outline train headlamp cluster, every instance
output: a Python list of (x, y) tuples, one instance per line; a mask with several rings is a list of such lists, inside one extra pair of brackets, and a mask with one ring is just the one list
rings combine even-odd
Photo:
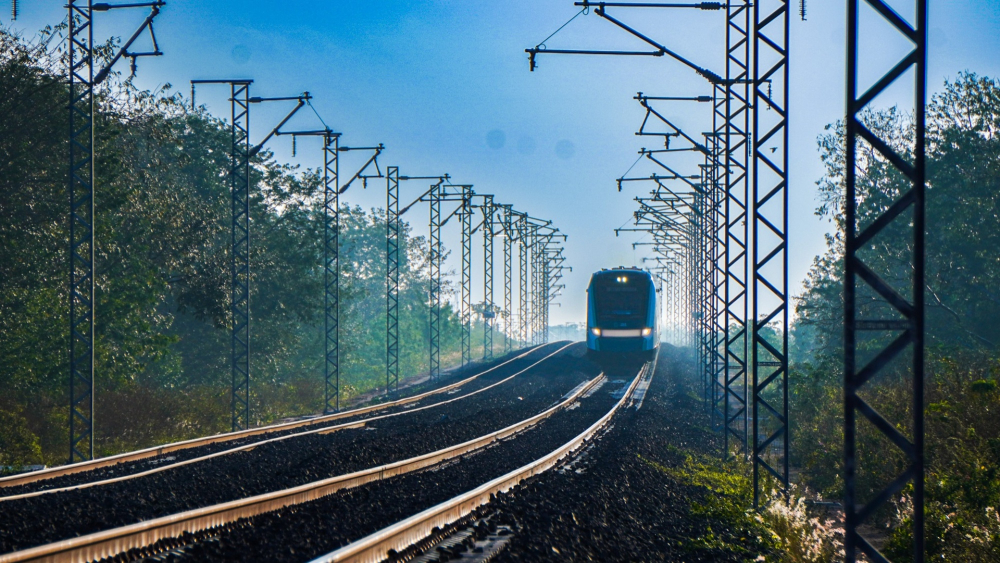
[(652, 328), (646, 327), (648, 328), (643, 328), (641, 333), (643, 337), (644, 336), (648, 336), (651, 334), (652, 330)]
[(600, 336), (601, 334), (601, 329), (596, 327), (595, 327), (591, 329), (592, 334), (596, 336)]
[(627, 283), (628, 279), (628, 277), (626, 276), (620, 276), (616, 277), (616, 282), (621, 283)]

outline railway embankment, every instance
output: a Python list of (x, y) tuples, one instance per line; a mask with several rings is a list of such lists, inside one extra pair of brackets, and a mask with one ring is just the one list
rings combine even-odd
[(570, 349), (497, 387), (460, 401), (355, 428), (279, 442), (153, 475), (148, 479), (132, 479), (109, 485), (2, 502), (11, 524), (0, 529), (0, 554), (224, 502), (278, 490), (424, 454), (491, 432), (545, 410), (578, 384), (598, 375), (595, 367)]

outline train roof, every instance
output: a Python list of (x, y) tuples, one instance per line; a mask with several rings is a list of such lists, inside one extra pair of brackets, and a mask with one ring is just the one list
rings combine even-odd
[(591, 278), (606, 276), (617, 275), (625, 273), (641, 275), (652, 280), (652, 274), (646, 270), (636, 267), (626, 267), (620, 266), (620, 267), (609, 269), (603, 269), (593, 274)]

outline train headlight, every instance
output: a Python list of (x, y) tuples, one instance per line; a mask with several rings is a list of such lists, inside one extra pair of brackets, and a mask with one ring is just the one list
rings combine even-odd
[(652, 328), (650, 328), (646, 327), (648, 328), (643, 328), (641, 333), (643, 337), (644, 336), (649, 336), (652, 332)]
[(595, 327), (591, 329), (591, 331), (594, 336), (600, 336), (601, 334), (601, 329), (596, 327)]

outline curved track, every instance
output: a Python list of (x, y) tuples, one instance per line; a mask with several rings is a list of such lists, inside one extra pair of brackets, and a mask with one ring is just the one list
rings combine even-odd
[(446, 530), (450, 527), (442, 524), (466, 517), (477, 505), (490, 499), (490, 495), (532, 474), (541, 472), (564, 458), (568, 452), (587, 444), (587, 440), (610, 427), (615, 411), (640, 402), (639, 393), (649, 378), (637, 377), (631, 380), (615, 379), (581, 395), (580, 399), (536, 426), (509, 438), (425, 470), (372, 483), (323, 498), (242, 521), (220, 533), (206, 531), (197, 538), (197, 543), (178, 548), (176, 542), (166, 541), (141, 555), (159, 554), (148, 561), (210, 561), (229, 560), (283, 562), (301, 562), (337, 550), (334, 560), (344, 557), (344, 550), (352, 550), (375, 536), (389, 541), (371, 548), (376, 560), (421, 538), (423, 533), (436, 527)]
[[(596, 376), (593, 365), (564, 352), (540, 367), (535, 367), (530, 375), (514, 379), (512, 384), (480, 394), (474, 399), (451, 402), (438, 409), (422, 411), (381, 424), (329, 433), (314, 433), (299, 440), (259, 445), (253, 449), (155, 475), (141, 488), (122, 488), (145, 479), (6, 502), (2, 506), (13, 525), (0, 531), (3, 550), (23, 549), (85, 533), (91, 533), (224, 503), (316, 482), (421, 455), (491, 432), (544, 410), (578, 382)], [(114, 510), (94, 510), (82, 514), (78, 507), (113, 506)], [(296, 452), (289, 452), (286, 445), (296, 443)], [(0, 556), (0, 561), (8, 560), (8, 556)]]
[(655, 369), (655, 361), (645, 365), (622, 393), (617, 403), (605, 414), (581, 433), (549, 453), (527, 464), (487, 482), (475, 488), (367, 536), (348, 545), (315, 559), (311, 563), (349, 562), (354, 563), (375, 563), (392, 558), (408, 551), (413, 555), (417, 544), (440, 533), (490, 502), (495, 495), (509, 490), (524, 480), (554, 467), (570, 454), (582, 446), (604, 428), (620, 408), (633, 402), (633, 393), (642, 381), (646, 387)]
[[(254, 448), (261, 444), (316, 433), (355, 427), (367, 421), (416, 411), (455, 400), (447, 395), (469, 387), (484, 376), (499, 371), (511, 371), (520, 367), (548, 345), (543, 345), (522, 353), (461, 380), (409, 397), (314, 418), (184, 441), (70, 465), (0, 479), (0, 502), (55, 492), (61, 492), (111, 483), (161, 472), (168, 469)], [(527, 370), (555, 354), (551, 353), (526, 368)], [(474, 389), (460, 398), (471, 395), (482, 389)], [(557, 347), (555, 353), (567, 347)]]

